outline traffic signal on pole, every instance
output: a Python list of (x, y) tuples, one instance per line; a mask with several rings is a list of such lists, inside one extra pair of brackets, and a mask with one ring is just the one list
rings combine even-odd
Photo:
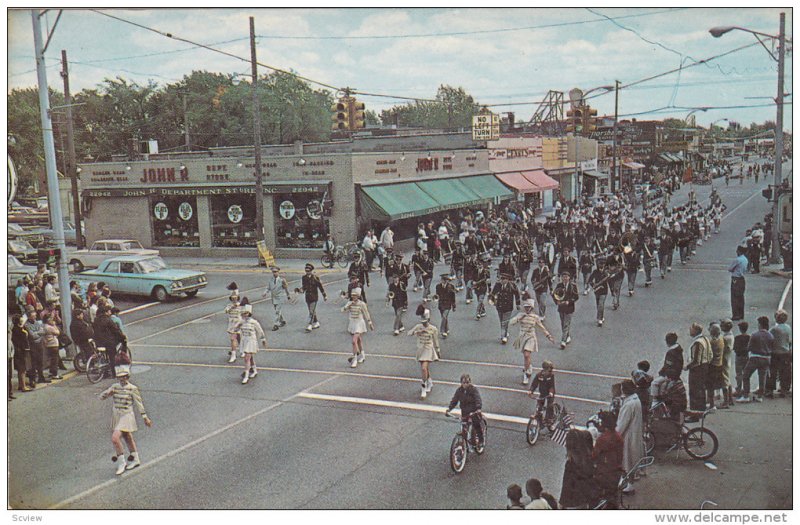
[(567, 113), (568, 121), (567, 119), (566, 132), (581, 133), (583, 128), (583, 116), (584, 112), (582, 108), (577, 108), (568, 110)]
[(597, 129), (597, 123), (598, 119), (596, 118), (597, 110), (588, 106), (584, 108), (583, 118), (584, 118), (583, 133), (589, 133)]
[(331, 106), (333, 123), (332, 128), (334, 131), (345, 130), (349, 129), (349, 121), (348, 117), (349, 109), (346, 103), (342, 98), (341, 100)]
[(355, 98), (351, 99), (350, 122), (350, 129), (354, 131), (365, 127), (365, 104), (362, 102), (358, 102)]

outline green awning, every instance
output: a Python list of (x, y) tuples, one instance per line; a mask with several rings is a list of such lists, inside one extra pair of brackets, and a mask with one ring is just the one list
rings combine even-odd
[(498, 198), (502, 200), (513, 198), (513, 192), (504, 185), (493, 175), (481, 175), (479, 176), (473, 176), (460, 179), (461, 182), (481, 197), (486, 200)]
[(458, 179), (441, 179), (418, 182), (417, 185), (441, 205), (447, 207), (468, 207), (479, 203), (484, 200), (481, 196), (470, 189)]
[(436, 212), (441, 208), (440, 204), (424, 191), (415, 183), (400, 183), (398, 184), (391, 184), (361, 187), (362, 195), (362, 212), (367, 216), (372, 218), (397, 220)]

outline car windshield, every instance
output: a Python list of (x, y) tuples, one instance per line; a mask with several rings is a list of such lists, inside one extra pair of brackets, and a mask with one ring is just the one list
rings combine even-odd
[(8, 268), (19, 268), (23, 266), (23, 264), (15, 257), (9, 254), (7, 258), (8, 262)]
[(122, 250), (126, 251), (129, 250), (133, 250), (142, 249), (142, 248), (141, 244), (137, 241), (129, 241), (121, 243)]
[(159, 257), (154, 257), (139, 261), (139, 265), (143, 273), (151, 273), (160, 271), (167, 268), (166, 263)]
[(15, 251), (20, 252), (33, 250), (33, 248), (27, 241), (16, 239), (18, 240), (8, 240), (9, 247)]

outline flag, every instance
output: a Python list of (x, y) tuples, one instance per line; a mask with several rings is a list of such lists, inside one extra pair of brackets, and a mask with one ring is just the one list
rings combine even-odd
[(566, 436), (570, 428), (574, 421), (574, 414), (569, 412), (563, 412), (556, 424), (551, 436), (551, 440), (565, 447), (566, 441)]

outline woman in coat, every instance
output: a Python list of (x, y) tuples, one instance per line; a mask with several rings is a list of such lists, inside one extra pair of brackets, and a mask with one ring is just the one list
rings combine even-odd
[(31, 356), (28, 338), (28, 334), (25, 328), (25, 324), (22, 316), (17, 314), (12, 317), (11, 340), (14, 352), (13, 359), (14, 368), (18, 371), (18, 389), (22, 392), (26, 392), (32, 390), (26, 384), (25, 380), (27, 372), (31, 367)]
[[(632, 380), (624, 380), (622, 384), (623, 402), (620, 408), (616, 429), (624, 441), (622, 466), (625, 472), (630, 472), (645, 454), (643, 435), (643, 420), (641, 403), (635, 392), (636, 387)], [(622, 490), (626, 492), (632, 492), (633, 488), (630, 483)]]
[(562, 509), (586, 509), (595, 502), (597, 493), (594, 479), (595, 469), (592, 459), (591, 434), (586, 430), (571, 429), (566, 437), (567, 461), (565, 465), (562, 483), (562, 489), (559, 503)]
[(421, 366), (422, 381), (420, 398), (425, 399), (428, 393), (431, 391), (433, 384), (430, 374), (429, 366), (431, 362), (439, 360), (440, 348), (438, 335), (439, 331), (435, 326), (430, 323), (430, 310), (420, 305), (417, 311), (421, 318), (421, 322), (414, 326), (407, 335), (410, 336), (417, 336), (417, 347), (416, 358)]
[(616, 493), (619, 481), (624, 472), (622, 466), (624, 441), (616, 429), (617, 418), (612, 412), (604, 411), (599, 414), (600, 422), (600, 434), (594, 445), (592, 456), (596, 466), (595, 479), (599, 492), (599, 497), (606, 500), (610, 503), (616, 503)]

